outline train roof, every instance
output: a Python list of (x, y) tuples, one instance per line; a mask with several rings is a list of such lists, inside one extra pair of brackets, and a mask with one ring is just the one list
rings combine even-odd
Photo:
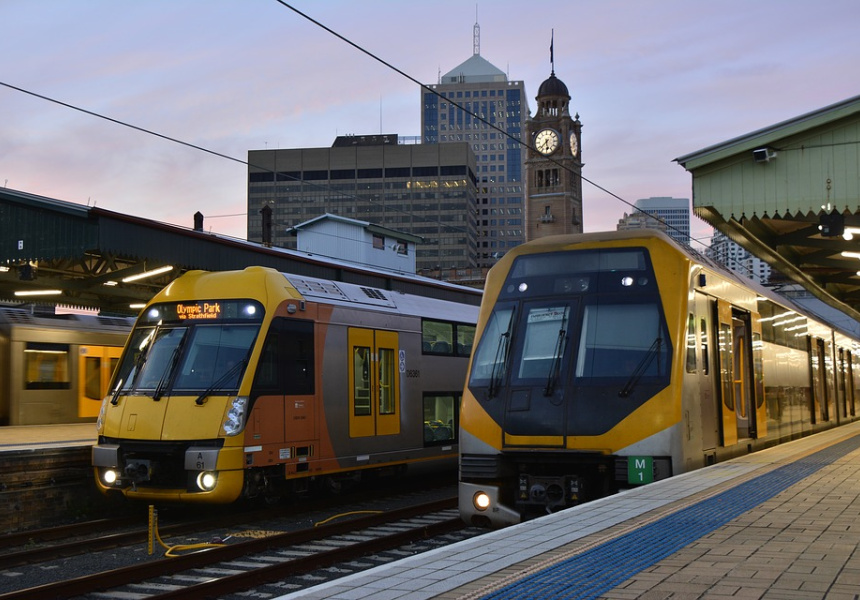
[(573, 244), (644, 240), (652, 240), (657, 239), (671, 246), (684, 255), (691, 261), (716, 272), (740, 286), (748, 288), (753, 292), (812, 320), (824, 324), (849, 337), (857, 339), (858, 334), (835, 322), (832, 318), (817, 313), (809, 307), (776, 292), (770, 288), (730, 270), (689, 246), (680, 244), (662, 231), (650, 229), (611, 231), (549, 236), (528, 242), (507, 252), (512, 257), (532, 251), (548, 251)]
[(7, 331), (15, 327), (42, 327), (56, 329), (100, 331), (114, 331), (128, 333), (136, 320), (132, 317), (110, 317), (86, 314), (58, 314), (37, 312), (27, 309), (8, 307), (0, 307), (0, 327)]
[(479, 306), (418, 295), (343, 282), (282, 273), (291, 285), (306, 299), (336, 305), (368, 308), (412, 316), (423, 316), (463, 322), (476, 322)]

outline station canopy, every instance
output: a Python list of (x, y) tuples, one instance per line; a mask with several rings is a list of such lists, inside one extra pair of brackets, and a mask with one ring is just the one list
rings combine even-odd
[(693, 178), (693, 207), (695, 214), (757, 257), (761, 258), (787, 278), (801, 285), (821, 300), (860, 321), (860, 95), (844, 101), (674, 159), (691, 173)]
[(186, 228), (0, 187), (0, 303), (57, 305), (100, 310), (103, 314), (132, 315), (157, 292), (182, 273), (194, 269), (213, 271), (236, 270), (251, 266), (271, 267), (283, 272), (417, 294), (475, 305), (480, 303), (481, 291), (410, 274), (383, 270), (207, 232), (201, 228)]

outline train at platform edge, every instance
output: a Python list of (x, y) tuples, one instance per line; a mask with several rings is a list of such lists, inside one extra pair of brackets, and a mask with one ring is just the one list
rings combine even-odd
[(0, 425), (23, 426), (95, 422), (112, 374), (134, 322), (132, 317), (116, 317), (87, 314), (56, 314), (53, 308), (10, 306), (0, 308), (0, 420)]
[(458, 411), (478, 313), (477, 300), (473, 305), (347, 283), (281, 273), (264, 267), (250, 267), (242, 271), (220, 272), (191, 271), (173, 281), (143, 308), (102, 405), (92, 459), (97, 485), (102, 492), (148, 501), (221, 504), (249, 498), (272, 500), (323, 486), (336, 490), (368, 473), (398, 472), (415, 463), (444, 465), (456, 470)]
[(859, 338), (760, 285), (724, 269), (659, 232), (645, 231), (546, 237), (512, 249), (489, 273), (478, 323), (475, 346), (461, 408), (459, 505), (462, 518), (468, 523), (493, 527), (505, 526), (640, 485), (696, 469), (858, 419), (860, 348)]

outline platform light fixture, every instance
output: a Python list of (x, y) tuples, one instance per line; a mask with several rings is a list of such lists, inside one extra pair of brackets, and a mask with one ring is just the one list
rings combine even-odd
[(54, 289), (47, 289), (43, 290), (31, 290), (15, 291), (13, 296), (20, 297), (45, 296), (59, 295), (63, 293), (62, 290)]
[(845, 227), (842, 236), (846, 241), (851, 241), (855, 235), (860, 235), (860, 228), (852, 227)]
[(129, 276), (122, 279), (122, 283), (127, 283), (154, 276), (159, 275), (171, 271), (174, 267), (171, 265), (167, 265), (162, 267), (161, 267), (147, 271), (134, 275)]

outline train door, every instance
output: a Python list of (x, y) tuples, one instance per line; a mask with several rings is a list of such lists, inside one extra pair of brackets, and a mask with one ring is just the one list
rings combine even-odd
[(811, 421), (813, 425), (819, 421), (824, 422), (829, 421), (829, 400), (827, 394), (827, 381), (826, 352), (824, 340), (810, 337), (808, 340), (809, 344), (809, 366), (812, 391)]
[(107, 392), (111, 376), (119, 360), (122, 351), (122, 347), (102, 346), (79, 346), (78, 374), (78, 418), (94, 418), (98, 416), (102, 400)]
[(363, 437), (400, 434), (400, 399), (398, 361), (398, 336), (396, 332), (354, 328), (349, 328), (348, 335), (349, 358), (348, 365), (350, 415), (349, 420), (350, 437)]
[(715, 387), (712, 344), (712, 321), (711, 316), (714, 312), (712, 308), (713, 300), (701, 294), (696, 294), (694, 311), (690, 314), (688, 326), (688, 343), (693, 351), (697, 351), (697, 358), (691, 358), (691, 364), (695, 361), (695, 368), (698, 381), (697, 394), (700, 405), (700, 419), (702, 431), (702, 450), (706, 452), (715, 449), (719, 443), (720, 421), (719, 407), (716, 400), (719, 396)]
[[(756, 438), (759, 434), (759, 428), (763, 429), (762, 436), (766, 430), (766, 422), (765, 407), (761, 377), (761, 331), (758, 316), (754, 320), (751, 313), (735, 309), (726, 301), (718, 300), (718, 353), (720, 380), (722, 436), (724, 446), (729, 446), (744, 438)], [(758, 341), (757, 345), (758, 360), (753, 355), (753, 340), (757, 337)]]
[(853, 356), (851, 350), (845, 352), (845, 370), (846, 382), (845, 386), (846, 392), (846, 401), (849, 407), (849, 413), (851, 417), (856, 417), (856, 402), (857, 402), (853, 365)]
[(843, 348), (838, 348), (837, 352), (836, 373), (837, 416), (846, 420), (849, 414), (848, 399), (846, 391), (846, 370), (845, 352)]

